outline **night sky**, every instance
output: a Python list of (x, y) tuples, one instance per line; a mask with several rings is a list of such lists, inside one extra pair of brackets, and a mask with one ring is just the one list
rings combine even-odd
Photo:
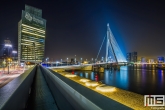
[[(165, 56), (165, 2), (158, 0), (95, 0), (15, 0), (1, 0), (0, 5), (0, 48), (2, 54), (3, 39), (9, 38), (12, 42), (15, 48), (17, 49), (18, 29), (18, 23), (21, 18), (21, 10), (25, 10), (25, 4), (38, 8), (42, 9), (43, 13), (43, 18), (47, 20), (46, 38), (45, 51), (45, 56), (56, 61), (61, 59), (65, 60), (68, 56), (69, 59), (74, 57), (76, 55), (78, 60), (81, 58), (90, 60), (92, 57), (96, 58), (98, 52), (103, 39), (106, 33), (106, 26), (108, 22), (112, 31), (124, 55), (128, 52), (137, 51), (139, 57), (155, 58), (158, 56)], [(99, 58), (105, 57), (105, 42), (104, 44)]]

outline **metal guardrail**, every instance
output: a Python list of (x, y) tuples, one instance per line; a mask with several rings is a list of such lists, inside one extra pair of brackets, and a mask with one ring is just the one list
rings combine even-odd
[(24, 109), (26, 108), (26, 104), (30, 93), (31, 91), (31, 85), (33, 81), (34, 76), (36, 71), (36, 66), (33, 67), (26, 71), (18, 77), (13, 80), (6, 85), (0, 89), (0, 110), (17, 110)]
[[(88, 110), (101, 110), (101, 108), (100, 108), (92, 102), (82, 95), (67, 84), (59, 78), (53, 74), (48, 70), (43, 67), (42, 66), (42, 70), (44, 75), (49, 87), (52, 92), (53, 96), (54, 96), (56, 95), (54, 95), (55, 91), (53, 91), (54, 86), (56, 86), (64, 96), (75, 109), (83, 110), (81, 109)], [(56, 99), (55, 97), (53, 98)], [(63, 105), (65, 105), (64, 103)], [(67, 109), (69, 110), (69, 108)]]

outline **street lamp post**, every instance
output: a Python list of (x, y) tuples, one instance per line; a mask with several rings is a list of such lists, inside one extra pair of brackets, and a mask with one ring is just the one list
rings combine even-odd
[(5, 74), (6, 61), (4, 57), (3, 66), (3, 70)]
[[(14, 55), (14, 60), (12, 61), (15, 61), (15, 55), (17, 52), (18, 51), (12, 51), (12, 52)], [(14, 70), (15, 68), (15, 62), (14, 63)]]
[(48, 66), (49, 57), (47, 57), (46, 60), (46, 66)]
[(68, 65), (68, 57), (67, 59), (67, 67)]
[(98, 59), (95, 59), (95, 64), (97, 60)]
[(49, 58), (47, 56), (46, 61), (47, 62), (49, 62)]
[(9, 73), (9, 61), (8, 63), (8, 75)]
[(104, 57), (102, 57), (102, 61), (104, 62)]
[(62, 65), (62, 58), (61, 60), (61, 67)]
[(75, 65), (76, 63), (76, 54), (75, 56)]
[(11, 59), (9, 57), (8, 62), (8, 75), (9, 73), (9, 68)]
[(81, 59), (81, 64), (82, 62), (82, 57)]

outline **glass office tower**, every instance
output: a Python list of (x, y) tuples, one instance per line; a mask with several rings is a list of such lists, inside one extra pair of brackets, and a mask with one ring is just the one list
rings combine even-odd
[(43, 60), (44, 56), (45, 43), (46, 31), (46, 20), (42, 18), (42, 10), (26, 5), (25, 6), (25, 10), (22, 10), (22, 18), (18, 24), (18, 62), (24, 61), (27, 62), (41, 62)]

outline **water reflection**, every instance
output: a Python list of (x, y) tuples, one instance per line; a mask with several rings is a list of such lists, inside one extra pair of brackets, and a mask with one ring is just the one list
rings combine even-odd
[(127, 90), (141, 94), (145, 95), (146, 94), (161, 94), (159, 95), (165, 94), (165, 71), (161, 70), (157, 70), (153, 68), (156, 66), (143, 64), (144, 65), (128, 66), (122, 66), (120, 69), (120, 71), (109, 70), (109, 69), (104, 71), (106, 72), (102, 73), (95, 72), (89, 71), (77, 71), (74, 73), (80, 76), (80, 77), (84, 77), (95, 81), (100, 81), (108, 85), (114, 86), (119, 88)]
[(120, 74), (119, 72), (120, 76), (120, 86), (121, 86), (126, 89), (128, 89), (128, 85), (129, 87), (128, 83), (129, 79), (128, 75), (128, 71), (126, 70), (121, 70)]
[(89, 78), (88, 75), (87, 71), (85, 74), (85, 78)]
[(94, 74), (94, 72), (91, 72), (91, 78), (89, 79), (94, 80), (95, 79)]

